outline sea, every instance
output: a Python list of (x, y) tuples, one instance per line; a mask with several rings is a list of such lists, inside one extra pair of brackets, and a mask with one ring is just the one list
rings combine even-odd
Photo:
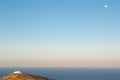
[(42, 76), (50, 78), (54, 78), (56, 80), (120, 80), (120, 68), (25, 68), (21, 67), (23, 68), (0, 68), (0, 78), (9, 73), (13, 72), (17, 70), (20, 70), (21, 72), (35, 75)]

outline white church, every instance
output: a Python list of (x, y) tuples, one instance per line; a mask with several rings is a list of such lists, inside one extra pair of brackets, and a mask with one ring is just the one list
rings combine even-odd
[(22, 74), (22, 72), (20, 71), (15, 71), (12, 73), (17, 74)]

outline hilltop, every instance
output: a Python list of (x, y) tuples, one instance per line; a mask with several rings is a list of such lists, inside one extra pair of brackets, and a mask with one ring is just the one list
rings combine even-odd
[(1, 78), (0, 79), (1, 80), (55, 80), (53, 79), (40, 76), (33, 75), (20, 72), (21, 71), (16, 71), (12, 73), (6, 75)]

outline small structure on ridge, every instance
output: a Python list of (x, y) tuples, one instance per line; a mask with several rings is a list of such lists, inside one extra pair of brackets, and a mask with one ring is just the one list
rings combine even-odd
[(14, 74), (22, 74), (22, 72), (20, 71), (14, 71)]

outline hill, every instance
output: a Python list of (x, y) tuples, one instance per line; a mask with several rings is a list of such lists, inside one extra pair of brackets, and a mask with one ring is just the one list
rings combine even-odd
[(55, 80), (53, 79), (40, 76), (33, 75), (24, 73), (21, 73), (20, 71), (16, 71), (14, 72), (9, 74), (2, 77), (0, 80)]

